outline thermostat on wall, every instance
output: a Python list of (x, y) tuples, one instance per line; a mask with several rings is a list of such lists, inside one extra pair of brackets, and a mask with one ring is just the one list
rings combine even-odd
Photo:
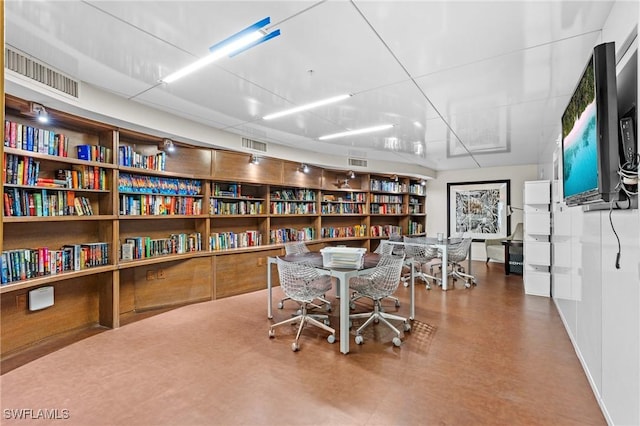
[(45, 286), (47, 287), (42, 287), (29, 291), (29, 310), (32, 311), (40, 310), (52, 306), (54, 303), (54, 291), (53, 286)]

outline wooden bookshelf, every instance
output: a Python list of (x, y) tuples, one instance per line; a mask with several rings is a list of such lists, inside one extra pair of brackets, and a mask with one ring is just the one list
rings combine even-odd
[[(10, 209), (2, 213), (2, 254), (15, 250), (48, 247), (58, 251), (63, 245), (105, 243), (109, 249), (105, 265), (30, 277), (0, 286), (2, 309), (2, 355), (19, 351), (46, 339), (93, 327), (119, 328), (120, 321), (140, 312), (157, 310), (259, 290), (266, 287), (266, 257), (284, 254), (283, 240), (304, 239), (312, 251), (336, 244), (374, 249), (386, 233), (400, 229), (404, 235), (414, 227), (426, 227), (426, 195), (416, 179), (411, 178), (348, 172), (311, 166), (305, 173), (299, 163), (263, 156), (257, 165), (251, 162), (251, 154), (193, 146), (171, 137), (155, 136), (118, 128), (48, 109), (54, 124), (41, 130), (65, 135), (66, 156), (27, 150), (5, 143), (3, 194), (20, 193), (32, 194), (44, 190), (35, 182), (10, 182), (6, 180), (8, 160), (39, 165), (38, 176), (44, 179), (58, 179), (60, 170), (92, 170), (103, 187), (47, 187), (46, 192), (85, 198), (93, 213), (40, 216), (11, 215)], [(29, 102), (6, 95), (5, 119), (25, 126), (38, 127), (33, 117), (26, 116)], [(55, 303), (52, 307), (31, 313), (28, 308), (28, 291), (47, 285), (54, 286)], [(103, 156), (87, 159), (78, 158), (78, 146), (88, 146)], [(130, 257), (130, 248), (139, 242), (149, 252), (142, 256)], [(174, 183), (180, 187), (199, 188), (191, 193), (164, 191)], [(165, 149), (164, 139), (171, 139), (175, 148), (171, 153)], [(170, 207), (184, 202), (193, 207), (187, 210)], [(169, 251), (163, 248), (180, 246), (188, 249)], [(125, 185), (133, 179), (143, 187)], [(133, 210), (129, 206), (137, 203), (141, 205)]]

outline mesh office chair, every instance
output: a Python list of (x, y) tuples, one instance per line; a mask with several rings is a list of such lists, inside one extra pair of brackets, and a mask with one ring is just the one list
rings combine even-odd
[(416, 277), (421, 278), (425, 283), (427, 291), (431, 289), (430, 279), (437, 283), (442, 281), (434, 275), (428, 274), (426, 272), (426, 268), (431, 261), (440, 257), (440, 254), (437, 248), (426, 244), (425, 239), (421, 237), (412, 237), (404, 236), (405, 247), (406, 257), (413, 260), (413, 263), (416, 270)]
[[(394, 254), (396, 244), (391, 244), (389, 240), (381, 240), (379, 245), (373, 252), (380, 255), (390, 255)], [(350, 308), (355, 310), (355, 301), (363, 297), (368, 297), (354, 290), (351, 295), (350, 300)], [(400, 307), (400, 303), (398, 298), (391, 295), (386, 298), (393, 300), (395, 307)]]
[(354, 289), (360, 294), (372, 299), (374, 303), (374, 308), (373, 312), (353, 314), (349, 317), (350, 321), (356, 319), (367, 318), (365, 322), (356, 330), (355, 343), (362, 344), (364, 339), (361, 333), (368, 326), (373, 322), (382, 322), (394, 331), (397, 336), (392, 339), (394, 346), (400, 346), (401, 342), (400, 337), (401, 333), (389, 320), (395, 320), (403, 322), (404, 331), (410, 331), (411, 327), (407, 318), (392, 314), (386, 313), (381, 311), (381, 300), (391, 295), (396, 291), (400, 281), (400, 277), (404, 261), (404, 256), (394, 256), (382, 255), (378, 264), (370, 273), (351, 278), (349, 282), (350, 287)]
[(448, 276), (452, 276), (454, 280), (461, 279), (465, 281), (465, 287), (469, 288), (472, 284), (476, 285), (476, 278), (472, 275), (465, 273), (465, 269), (461, 262), (467, 259), (469, 252), (469, 248), (472, 242), (471, 238), (465, 236), (459, 244), (453, 245), (448, 248), (447, 257), (448, 266), (451, 268), (448, 272)]
[[(310, 252), (306, 245), (304, 241), (292, 241), (294, 242), (289, 242), (284, 245), (286, 255), (292, 255), (308, 253)], [(323, 303), (327, 311), (331, 311), (331, 303), (322, 295), (318, 299), (322, 303)], [(284, 309), (284, 303), (286, 300), (290, 300), (290, 297), (284, 297), (279, 301), (277, 305), (279, 309)], [(312, 304), (311, 307), (318, 308), (322, 307), (318, 304)]]
[[(299, 322), (297, 334), (294, 342), (291, 347), (294, 352), (299, 350), (299, 346), (298, 342), (303, 328), (307, 322), (331, 333), (327, 339), (329, 343), (335, 343), (335, 329), (329, 327), (329, 320), (327, 315), (311, 315), (307, 313), (307, 309), (313, 300), (319, 297), (332, 287), (331, 277), (327, 275), (320, 275), (314, 267), (306, 265), (302, 263), (290, 262), (278, 258), (276, 259), (281, 287), (287, 296), (291, 299), (299, 302), (301, 307), (298, 315), (270, 326), (269, 333), (269, 337), (274, 337), (275, 333), (274, 329), (282, 325)], [(325, 320), (322, 322), (318, 319)]]

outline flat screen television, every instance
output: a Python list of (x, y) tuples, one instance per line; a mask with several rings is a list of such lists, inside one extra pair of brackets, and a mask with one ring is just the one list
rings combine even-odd
[(598, 45), (594, 48), (578, 83), (562, 116), (563, 197), (568, 206), (613, 201), (617, 200), (619, 192), (616, 188), (618, 181), (617, 173), (619, 162), (617, 93), (616, 78), (615, 44), (611, 42)]

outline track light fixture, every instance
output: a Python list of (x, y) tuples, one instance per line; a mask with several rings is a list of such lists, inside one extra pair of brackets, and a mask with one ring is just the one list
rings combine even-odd
[(255, 165), (259, 164), (260, 160), (260, 159), (257, 155), (253, 154), (252, 154), (250, 158), (250, 163)]
[(426, 186), (426, 181), (425, 179), (421, 179), (420, 181), (420, 185), (422, 186)]
[(396, 176), (395, 174), (391, 176), (391, 179), (396, 182), (398, 182), (399, 179), (397, 175)]
[(348, 172), (347, 175), (349, 179), (354, 179), (356, 177), (355, 172), (351, 170), (351, 171)]
[(164, 139), (163, 142), (163, 150), (167, 152), (171, 153), (175, 151), (175, 146), (172, 140), (168, 139)]
[(49, 117), (48, 113), (43, 105), (34, 102), (30, 102), (29, 107), (29, 114), (35, 116), (40, 123), (49, 123)]
[(304, 163), (302, 163), (299, 170), (304, 173), (309, 173), (309, 169), (310, 170), (308, 165)]

